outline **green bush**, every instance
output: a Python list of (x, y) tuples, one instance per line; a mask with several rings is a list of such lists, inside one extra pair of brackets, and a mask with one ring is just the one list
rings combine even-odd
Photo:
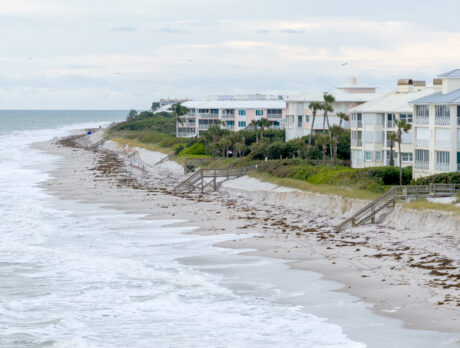
[(431, 183), (435, 183), (456, 184), (460, 184), (460, 172), (451, 172), (449, 173), (443, 173), (417, 179), (418, 180), (413, 180), (412, 183), (418, 185), (428, 185)]
[(206, 155), (206, 152), (204, 143), (198, 142), (196, 142), (196, 143), (185, 149), (180, 153), (181, 156), (196, 155)]

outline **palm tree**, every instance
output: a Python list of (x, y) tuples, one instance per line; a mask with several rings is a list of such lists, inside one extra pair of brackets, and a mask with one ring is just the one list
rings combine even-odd
[(324, 134), (321, 134), (316, 137), (316, 143), (322, 147), (323, 157), (323, 164), (326, 165), (327, 155), (327, 145), (331, 143), (331, 139), (329, 135), (322, 133)]
[(271, 126), (271, 122), (267, 119), (266, 118), (262, 118), (259, 122), (259, 125), (261, 129), (261, 140), (263, 137), (263, 133), (265, 129)]
[(310, 129), (310, 135), (308, 144), (310, 147), (311, 143), (313, 134), (313, 129), (317, 111), (322, 109), (322, 107), (321, 103), (317, 102), (311, 102), (309, 105), (309, 109), (312, 110), (312, 121)]
[(397, 136), (396, 134), (392, 132), (387, 137), (388, 142), (389, 140), (390, 152), (390, 156), (389, 165), (393, 167), (394, 167), (394, 161), (393, 150), (395, 143), (397, 140)]
[(249, 126), (255, 127), (254, 128), (256, 135), (256, 143), (260, 142), (259, 141), (258, 136), (258, 129), (260, 125), (260, 121), (254, 120), (252, 120)]
[(188, 108), (187, 108), (183, 106), (179, 103), (175, 104), (174, 104), (172, 108), (173, 112), (173, 116), (174, 115), (176, 120), (176, 124), (181, 124), (181, 126), (184, 122), (184, 120), (180, 118), (182, 116), (188, 113)]
[(237, 132), (232, 132), (228, 137), (231, 143), (231, 145), (233, 157), (237, 157), (236, 146), (236, 144), (240, 142), (242, 138), (241, 134)]
[(338, 112), (336, 116), (340, 119), (339, 123), (339, 127), (341, 127), (343, 121), (349, 121), (349, 116), (342, 112), (339, 113)]
[(408, 132), (411, 128), (411, 124), (407, 123), (406, 120), (397, 120), (396, 124), (397, 130), (396, 136), (398, 144), (399, 164), (400, 184), (401, 187), (402, 185), (402, 164), (401, 151), (402, 133), (408, 133)]
[[(328, 116), (328, 112), (333, 112), (332, 104), (335, 102), (335, 98), (332, 94), (325, 93), (323, 96), (323, 100), (322, 106), (324, 119), (323, 122), (323, 133), (324, 131), (324, 125), (326, 120), (329, 132), (329, 136), (332, 141), (332, 136)], [(332, 143), (330, 147), (331, 156), (332, 158)]]

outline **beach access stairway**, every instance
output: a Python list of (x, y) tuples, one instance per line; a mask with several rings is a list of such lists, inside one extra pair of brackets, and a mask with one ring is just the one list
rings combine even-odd
[(182, 182), (174, 188), (174, 192), (179, 193), (189, 193), (193, 191), (198, 189), (203, 193), (206, 187), (212, 187), (214, 191), (217, 191), (218, 185), (217, 179), (222, 178), (227, 180), (231, 178), (237, 178), (246, 175), (251, 171), (257, 169), (257, 165), (248, 166), (236, 168), (227, 168), (205, 169), (201, 169), (195, 172), (188, 177)]
[(460, 185), (452, 184), (432, 184), (428, 185), (417, 185), (395, 186), (368, 204), (338, 225), (335, 229), (338, 231), (350, 225), (353, 227), (362, 225), (369, 221), (375, 224), (375, 219), (377, 214), (386, 208), (391, 206), (395, 207), (396, 201), (410, 198), (429, 197), (453, 197), (460, 189)]
[(164, 157), (159, 161), (152, 165), (155, 166), (159, 165), (168, 161), (173, 157), (174, 157), (175, 154), (173, 153), (170, 154)]

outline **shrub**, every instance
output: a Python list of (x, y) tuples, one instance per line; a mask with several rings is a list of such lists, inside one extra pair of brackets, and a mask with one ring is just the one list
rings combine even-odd
[(460, 172), (451, 172), (449, 173), (443, 173), (430, 176), (426, 177), (423, 177), (413, 181), (412, 183), (418, 185), (428, 185), (431, 183), (437, 183), (460, 184)]
[(204, 143), (198, 142), (197, 142), (185, 149), (180, 153), (181, 156), (194, 155), (206, 155), (206, 152)]

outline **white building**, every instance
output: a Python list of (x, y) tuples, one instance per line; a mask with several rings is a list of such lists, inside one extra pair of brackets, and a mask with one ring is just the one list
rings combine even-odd
[[(399, 80), (396, 91), (384, 94), (375, 98), (370, 101), (351, 109), (351, 118), (350, 122), (351, 136), (351, 162), (353, 168), (359, 168), (389, 165), (391, 154), (391, 149), (389, 137), (393, 133), (397, 133), (396, 120), (405, 120), (412, 125), (413, 117), (412, 107), (410, 103), (413, 100), (433, 93), (433, 88), (427, 88), (424, 81), (403, 80)], [(414, 141), (414, 134), (412, 129), (408, 133), (402, 133), (401, 152), (402, 166), (409, 166), (413, 164)], [(395, 166), (399, 164), (397, 143), (393, 143), (393, 157)]]
[(188, 113), (182, 116), (176, 126), (176, 135), (179, 137), (191, 137), (199, 135), (213, 124), (219, 124), (224, 128), (235, 131), (245, 129), (254, 120), (259, 120), (266, 117), (271, 123), (270, 129), (283, 129), (285, 122), (286, 102), (282, 100), (272, 100), (265, 99), (261, 100), (221, 100), (199, 101), (189, 101), (181, 104), (188, 108)]
[[(296, 138), (300, 138), (310, 134), (312, 118), (312, 110), (308, 109), (311, 102), (323, 102), (323, 93), (315, 95), (303, 95), (295, 97), (291, 97), (287, 98), (286, 125), (286, 141)], [(358, 85), (355, 78), (351, 78), (348, 84), (340, 86), (328, 93), (334, 96), (336, 101), (332, 106), (334, 111), (328, 113), (329, 122), (331, 126), (335, 125), (339, 125), (340, 121), (336, 114), (341, 112), (349, 115), (350, 109), (356, 106), (375, 98), (376, 87), (362, 85)], [(313, 127), (314, 132), (322, 131), (324, 119), (322, 110), (318, 110)], [(343, 121), (342, 127), (348, 128), (349, 124)], [(327, 123), (325, 127), (327, 130)]]
[(444, 172), (453, 172), (460, 171), (460, 68), (440, 75), (434, 81), (434, 93), (424, 97), (412, 101), (414, 109), (415, 121), (415, 138), (414, 165), (413, 176), (416, 178)]

